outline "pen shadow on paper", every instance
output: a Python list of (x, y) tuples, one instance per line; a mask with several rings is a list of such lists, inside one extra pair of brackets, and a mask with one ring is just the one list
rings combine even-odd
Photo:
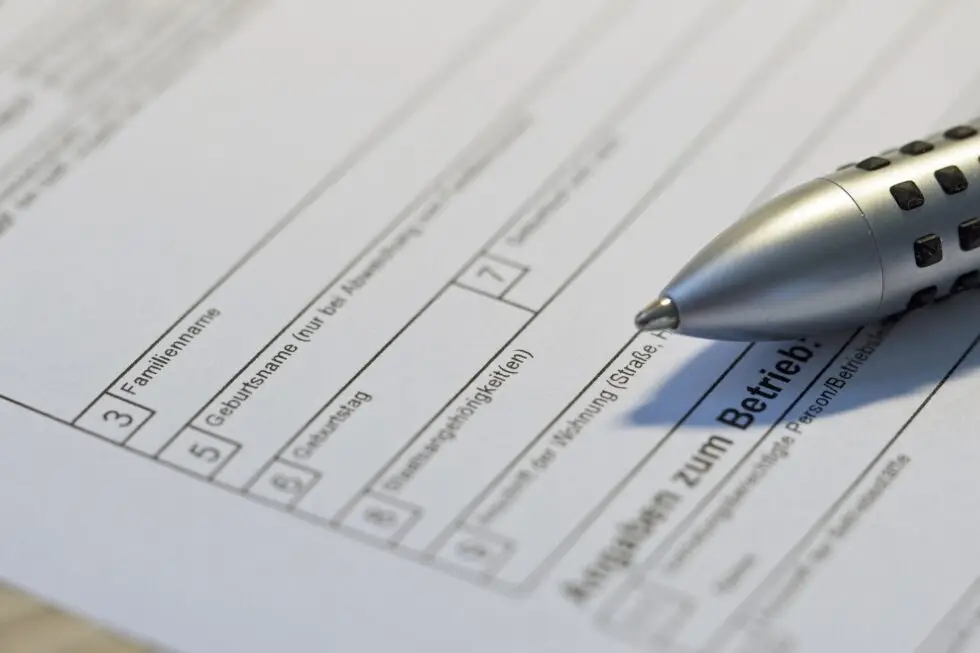
[[(957, 364), (959, 373), (980, 365), (980, 355), (965, 356), (977, 346), (980, 329), (980, 293), (967, 293), (906, 315), (885, 328), (881, 338), (874, 337), (883, 325), (870, 325), (856, 332), (830, 334), (810, 339), (821, 346), (813, 349), (815, 366), (808, 370), (809, 362), (800, 363), (801, 371), (788, 384), (772, 378), (765, 385), (783, 388), (773, 400), (766, 399), (775, 391), (759, 384), (764, 370), (777, 372), (778, 360), (792, 360), (784, 369), (792, 369), (796, 362), (782, 354), (798, 343), (760, 343), (704, 342), (695, 353), (659, 380), (640, 405), (622, 417), (629, 427), (672, 427), (681, 421), (689, 427), (724, 426), (718, 420), (720, 413), (728, 407), (746, 413), (740, 405), (744, 399), (765, 401), (773, 404), (753, 416), (758, 423), (795, 421), (814, 405), (814, 420), (864, 408), (902, 397), (915, 397), (917, 407)], [(718, 385), (692, 412), (692, 408), (716, 381)], [(807, 356), (798, 349), (799, 358)], [(749, 388), (759, 388), (754, 395)]]

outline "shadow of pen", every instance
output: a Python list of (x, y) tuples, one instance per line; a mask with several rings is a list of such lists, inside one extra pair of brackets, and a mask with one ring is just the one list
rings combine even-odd
[[(921, 394), (938, 383), (947, 369), (938, 372), (926, 359), (941, 350), (957, 359), (967, 345), (963, 341), (964, 328), (970, 332), (969, 347), (973, 346), (980, 335), (980, 292), (968, 292), (939, 302), (929, 307), (900, 316), (891, 324), (889, 334), (874, 357), (900, 356), (902, 361), (880, 366), (881, 360), (875, 361), (880, 369), (891, 370), (888, 374), (867, 369), (860, 370), (841, 392), (821, 410), (821, 417), (844, 413), (903, 396)], [(625, 425), (632, 427), (657, 426), (673, 427), (691, 407), (693, 399), (699, 397), (744, 351), (759, 346), (748, 343), (707, 342), (695, 353), (661, 379), (638, 406), (624, 416)], [(810, 387), (819, 392), (823, 379), (833, 374), (875, 326), (869, 326), (861, 330), (842, 347), (841, 336), (823, 336), (823, 342), (837, 342), (839, 349), (815, 376), (811, 374), (802, 384), (796, 384), (787, 407), (792, 406), (790, 413), (803, 410), (810, 402), (801, 399)], [(717, 425), (716, 416), (712, 411), (694, 410), (683, 422), (689, 426)], [(963, 366), (974, 367), (980, 366), (980, 356), (972, 356), (963, 361)], [(746, 386), (751, 386), (758, 375), (754, 366), (746, 377)], [(736, 406), (744, 394), (732, 394), (732, 405)], [(929, 343), (927, 348), (918, 343)]]

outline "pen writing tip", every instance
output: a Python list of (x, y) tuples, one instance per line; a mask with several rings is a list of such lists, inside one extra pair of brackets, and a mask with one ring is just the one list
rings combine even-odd
[(679, 314), (673, 302), (666, 296), (655, 300), (641, 310), (636, 316), (634, 322), (637, 329), (650, 331), (676, 329), (679, 324)]

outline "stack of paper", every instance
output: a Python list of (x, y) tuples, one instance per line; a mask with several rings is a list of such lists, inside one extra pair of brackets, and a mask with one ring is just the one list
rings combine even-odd
[[(632, 317), (705, 242), (752, 206), (804, 180), (968, 118), (980, 109), (979, 4), (972, 0), (509, 0), (459, 1), (191, 0), (0, 0), (0, 539), (0, 577), (160, 648), (192, 652), (327, 651), (914, 651), (977, 650), (980, 442), (976, 439), (980, 302), (969, 296), (917, 312), (890, 329), (876, 327), (789, 343), (712, 343), (669, 334), (635, 334)], [(739, 402), (787, 359), (799, 371), (771, 391), (764, 412), (743, 414)]]

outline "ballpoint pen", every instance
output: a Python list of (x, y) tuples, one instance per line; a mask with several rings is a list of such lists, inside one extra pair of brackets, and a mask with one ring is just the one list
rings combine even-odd
[(787, 191), (739, 219), (696, 254), (665, 287), (658, 297), (635, 316), (636, 327), (645, 330), (670, 330), (696, 337), (740, 341), (788, 339), (846, 328), (855, 328), (906, 313), (948, 295), (980, 285), (980, 119), (909, 142), (895, 149), (846, 166)]

